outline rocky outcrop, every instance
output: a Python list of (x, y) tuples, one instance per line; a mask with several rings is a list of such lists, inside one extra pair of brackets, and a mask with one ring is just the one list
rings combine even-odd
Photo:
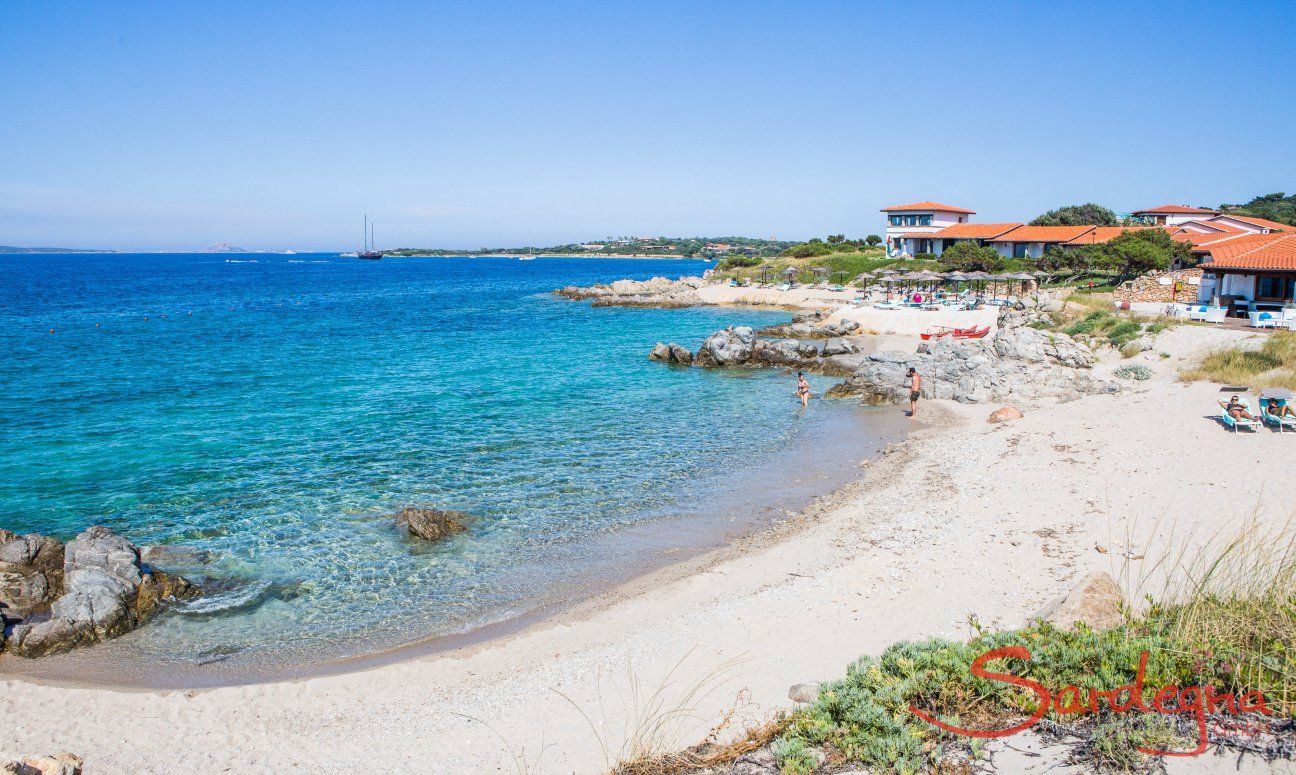
[(728, 327), (713, 334), (704, 341), (694, 358), (695, 364), (699, 366), (724, 367), (745, 365), (751, 357), (756, 336), (750, 326)]
[(570, 286), (554, 291), (557, 296), (577, 300), (592, 300), (595, 306), (682, 307), (698, 305), (704, 303), (695, 291), (707, 283), (701, 277), (685, 277), (674, 281), (664, 277), (656, 277), (646, 281), (618, 280), (612, 283), (589, 286)]
[(36, 657), (63, 652), (121, 635), (145, 623), (169, 603), (191, 597), (198, 592), (187, 579), (152, 568), (141, 560), (138, 548), (109, 529), (97, 526), (86, 529), (63, 548), (62, 593), (50, 604), (49, 619), (17, 624), (11, 628), (6, 647), (9, 652), (25, 657)]
[(767, 327), (758, 331), (759, 335), (773, 337), (787, 337), (801, 339), (830, 339), (849, 335), (860, 331), (860, 324), (853, 320), (829, 321), (830, 314), (819, 310), (794, 314), (791, 323)]
[(471, 519), (465, 512), (407, 507), (394, 516), (397, 526), (414, 537), (429, 541), (435, 541), (468, 530), (465, 522)]
[(1063, 630), (1074, 631), (1079, 623), (1092, 629), (1101, 630), (1118, 626), (1123, 623), (1125, 601), (1122, 591), (1110, 574), (1100, 571), (1091, 573), (1082, 579), (1070, 592), (1047, 603), (1033, 618), (1048, 622)]
[(1043, 331), (1025, 325), (1029, 319), (1021, 313), (1007, 309), (999, 318), (999, 329), (991, 341), (944, 338), (924, 344), (917, 353), (890, 351), (868, 354), (859, 368), (846, 381), (827, 392), (830, 397), (859, 396), (873, 403), (904, 403), (909, 393), (908, 368), (915, 368), (922, 379), (922, 395), (926, 398), (951, 399), (968, 404), (1017, 399), (1064, 398), (1117, 390), (1116, 385), (1096, 379), (1090, 371), (1095, 361), (1092, 351), (1065, 335)]
[(0, 530), (0, 609), (6, 610), (6, 615), (22, 617), (44, 610), (61, 594), (63, 582), (64, 546), (55, 538), (34, 534), (20, 536), (5, 530)]
[(691, 365), (695, 358), (691, 351), (675, 343), (666, 344), (658, 342), (649, 355), (649, 359), (659, 361), (684, 365)]
[(49, 756), (38, 756), (10, 762), (0, 762), (0, 775), (82, 775), (84, 763), (82, 758), (70, 753), (59, 753)]

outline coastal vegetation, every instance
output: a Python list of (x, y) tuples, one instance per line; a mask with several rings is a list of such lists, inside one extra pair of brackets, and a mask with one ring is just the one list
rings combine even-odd
[(1255, 197), (1245, 204), (1221, 204), (1220, 209), (1226, 213), (1267, 219), (1286, 224), (1296, 226), (1296, 194), (1288, 196), (1280, 192)]
[(1218, 350), (1207, 355), (1198, 366), (1182, 371), (1179, 376), (1185, 381), (1208, 381), (1222, 384), (1263, 388), (1270, 387), (1296, 389), (1296, 333), (1286, 332), (1277, 332), (1268, 336), (1258, 349), (1243, 347), (1231, 347)]
[[(876, 657), (865, 655), (849, 666), (843, 679), (819, 685), (810, 703), (752, 726), (722, 747), (715, 729), (704, 742), (685, 751), (655, 754), (623, 762), (610, 770), (617, 775), (661, 775), (699, 772), (760, 748), (768, 748), (782, 775), (811, 775), (857, 765), (904, 773), (968, 771), (967, 764), (986, 755), (988, 742), (953, 730), (1029, 729), (1071, 745), (1071, 763), (1102, 772), (1154, 772), (1159, 766), (1155, 752), (1191, 752), (1204, 742), (1236, 746), (1260, 755), (1280, 755), (1290, 743), (1296, 702), (1296, 548), (1289, 524), (1267, 529), (1253, 520), (1195, 550), (1173, 545), (1149, 565), (1175, 569), (1155, 596), (1146, 593), (1128, 559), (1121, 575), (1148, 599), (1142, 613), (1114, 602), (1118, 626), (1099, 630), (1082, 620), (1069, 627), (1038, 618), (1019, 629), (995, 630), (969, 619), (972, 636), (966, 642), (938, 638), (894, 643)], [(1246, 733), (1219, 736), (1198, 719), (1213, 719)]]
[(733, 236), (721, 237), (649, 237), (612, 237), (585, 243), (572, 243), (544, 246), (529, 246), (498, 248), (485, 247), (475, 250), (461, 250), (437, 248), (415, 248), (407, 247), (384, 251), (386, 255), (403, 256), (513, 256), (521, 254), (609, 256), (641, 256), (645, 255), (688, 258), (713, 258), (731, 256), (777, 256), (798, 243), (790, 241)]
[(1050, 210), (1038, 216), (1029, 223), (1033, 226), (1075, 226), (1080, 225), (1113, 226), (1120, 225), (1121, 221), (1113, 211), (1103, 206), (1092, 203), (1077, 205), (1069, 205)]

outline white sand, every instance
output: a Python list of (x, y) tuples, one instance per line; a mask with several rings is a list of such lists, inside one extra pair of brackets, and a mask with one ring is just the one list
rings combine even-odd
[[(786, 524), (690, 566), (662, 571), (503, 641), (345, 675), (200, 692), (148, 693), (0, 682), (0, 753), (27, 754), (68, 750), (84, 755), (92, 773), (351, 772), (517, 772), (515, 755), (541, 759), (543, 773), (595, 773), (606, 765), (601, 744), (573, 703), (594, 719), (615, 755), (633, 710), (627, 687), (629, 671), (650, 691), (680, 660), (670, 697), (726, 664), (721, 685), (699, 702), (692, 721), (677, 730), (679, 743), (694, 742), (735, 698), (748, 718), (786, 706), (789, 684), (839, 677), (849, 661), (901, 639), (967, 636), (966, 617), (1013, 626), (1091, 569), (1121, 570), (1124, 550), (1156, 559), (1170, 540), (1209, 532), (1254, 514), (1276, 523), (1290, 515), (1290, 492), (1260, 483), (1290, 481), (1296, 434), (1230, 434), (1214, 422), (1216, 389), (1158, 379), (1123, 394), (1026, 409), (1026, 418), (1006, 426), (986, 425), (991, 407), (924, 403), (918, 421), (930, 427), (862, 471), (863, 480)], [(1163, 373), (1178, 361), (1145, 355)]]

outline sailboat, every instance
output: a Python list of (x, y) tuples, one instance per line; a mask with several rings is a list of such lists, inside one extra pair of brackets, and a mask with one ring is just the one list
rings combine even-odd
[(383, 253), (373, 249), (373, 226), (367, 221), (367, 213), (364, 217), (364, 249), (356, 254), (358, 259), (371, 260), (381, 260)]

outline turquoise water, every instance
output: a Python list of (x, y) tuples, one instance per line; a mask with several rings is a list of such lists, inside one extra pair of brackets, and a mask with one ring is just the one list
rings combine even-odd
[[(299, 665), (357, 655), (514, 616), (570, 594), (574, 578), (633, 565), (635, 545), (609, 543), (608, 536), (700, 514), (736, 471), (764, 471), (763, 480), (736, 488), (747, 501), (767, 485), (782, 452), (800, 441), (805, 461), (848, 413), (867, 443), (892, 432), (869, 427), (869, 415), (835, 402), (815, 402), (806, 414), (793, 403), (791, 377), (777, 372), (719, 372), (663, 366), (645, 359), (654, 341), (678, 341), (692, 348), (717, 327), (785, 321), (786, 313), (715, 309), (665, 310), (600, 308), (554, 298), (547, 292), (562, 285), (700, 273), (701, 262), (483, 258), (355, 260), (337, 256), (73, 255), (0, 258), (0, 527), (70, 537), (89, 524), (104, 524), (142, 544), (174, 544), (206, 553), (169, 563), (188, 575), (238, 580), (228, 592), (99, 649), (127, 662), (142, 657), (195, 666)], [(410, 503), (460, 509), (475, 515), (469, 532), (431, 547), (410, 544), (392, 527), (390, 514)]]

